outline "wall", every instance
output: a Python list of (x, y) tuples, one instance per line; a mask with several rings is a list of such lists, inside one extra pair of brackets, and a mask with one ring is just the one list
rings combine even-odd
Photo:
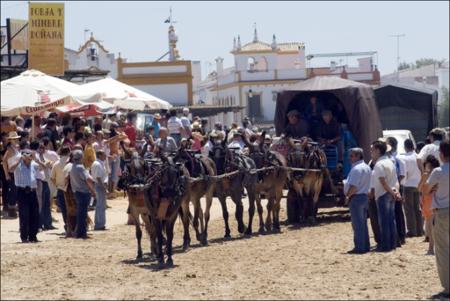
[(198, 80), (201, 76), (199, 64), (188, 61), (158, 62), (142, 62), (124, 63), (120, 58), (118, 61), (118, 80), (130, 85), (134, 86), (169, 102), (174, 105), (192, 105), (194, 102), (194, 93), (193, 82)]
[(186, 105), (187, 99), (186, 99), (188, 92), (188, 84), (161, 84), (159, 85), (132, 85), (136, 88), (153, 95), (157, 97), (167, 101), (173, 105), (177, 106)]
[[(261, 101), (262, 113), (264, 117), (264, 120), (269, 121), (273, 121), (274, 119), (276, 104), (276, 100), (274, 97), (274, 92), (279, 92), (288, 88), (290, 84), (267, 84), (269, 85), (259, 84), (261, 85), (255, 84), (257, 85), (243, 85), (241, 89), (241, 95), (243, 102), (243, 106), (247, 107), (248, 92), (251, 88), (253, 94), (261, 94)], [(247, 109), (243, 109), (243, 115), (247, 115)]]

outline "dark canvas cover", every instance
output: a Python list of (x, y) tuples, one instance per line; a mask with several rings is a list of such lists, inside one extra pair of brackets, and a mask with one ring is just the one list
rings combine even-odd
[(438, 94), (436, 90), (427, 88), (395, 83), (381, 86), (374, 91), (383, 129), (407, 129), (411, 131), (416, 140), (424, 140), (431, 129), (437, 125), (436, 111)]
[(278, 94), (274, 121), (277, 135), (281, 134), (288, 122), (286, 115), (290, 106), (292, 101), (305, 101), (305, 99), (300, 99), (301, 94), (310, 94), (316, 92), (327, 92), (333, 95), (339, 100), (343, 107), (347, 116), (349, 129), (353, 134), (358, 145), (363, 148), (366, 160), (370, 159), (370, 144), (382, 136), (382, 128), (375, 100), (375, 96), (371, 86), (357, 82), (336, 77), (326, 76), (318, 76), (299, 83), (299, 84), (291, 86), (288, 90), (283, 91)]

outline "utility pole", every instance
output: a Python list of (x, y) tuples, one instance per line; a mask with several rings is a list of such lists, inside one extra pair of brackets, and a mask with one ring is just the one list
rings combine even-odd
[(399, 80), (399, 76), (400, 58), (400, 49), (399, 51), (400, 39), (401, 37), (405, 37), (407, 35), (403, 34), (398, 34), (394, 35), (390, 35), (390, 37), (395, 37), (397, 40), (397, 83)]

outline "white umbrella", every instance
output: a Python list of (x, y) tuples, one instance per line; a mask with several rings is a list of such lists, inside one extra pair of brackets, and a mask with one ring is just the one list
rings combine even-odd
[(111, 105), (101, 100), (101, 94), (97, 93), (89, 93), (82, 89), (77, 85), (61, 79), (47, 75), (37, 70), (27, 70), (18, 76), (1, 82), (1, 114), (4, 116), (16, 116), (22, 114), (33, 115), (75, 102), (81, 105), (92, 104), (104, 109)]
[(111, 78), (107, 78), (82, 85), (86, 92), (100, 92), (102, 95), (102, 99), (111, 103), (123, 109), (142, 110), (147, 108), (152, 109), (169, 109), (173, 106), (170, 103), (150, 94)]

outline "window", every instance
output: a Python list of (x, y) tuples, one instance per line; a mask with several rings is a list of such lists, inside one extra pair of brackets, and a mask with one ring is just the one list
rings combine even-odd
[(254, 72), (256, 69), (256, 63), (257, 65), (255, 58), (251, 57), (249, 57), (247, 61), (247, 71), (252, 72)]

